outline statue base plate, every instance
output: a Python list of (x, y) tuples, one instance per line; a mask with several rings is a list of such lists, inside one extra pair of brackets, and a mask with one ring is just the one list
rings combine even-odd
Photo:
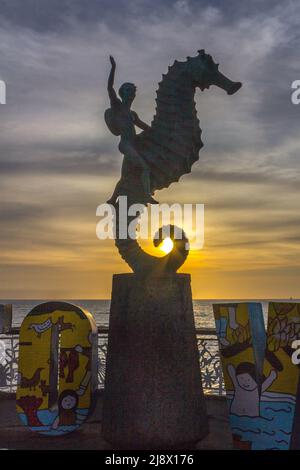
[(113, 283), (107, 356), (102, 429), (104, 439), (116, 446), (125, 449), (145, 449), (174, 448), (194, 443), (206, 436), (208, 432), (208, 426), (201, 379), (194, 321), (190, 280), (190, 275), (184, 274), (143, 279), (133, 274), (119, 274), (113, 276)]

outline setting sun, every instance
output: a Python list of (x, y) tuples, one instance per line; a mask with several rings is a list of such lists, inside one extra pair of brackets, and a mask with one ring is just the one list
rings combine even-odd
[(168, 238), (164, 239), (160, 247), (160, 250), (167, 254), (172, 251), (173, 245), (173, 240), (172, 242), (171, 238), (167, 237)]

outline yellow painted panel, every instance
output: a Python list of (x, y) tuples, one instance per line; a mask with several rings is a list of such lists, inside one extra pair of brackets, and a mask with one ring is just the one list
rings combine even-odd
[(42, 434), (51, 435), (62, 435), (76, 430), (87, 418), (94, 404), (95, 390), (97, 379), (97, 329), (94, 319), (90, 313), (76, 306), (62, 302), (49, 302), (37, 306), (27, 315), (22, 324), (20, 332), (19, 367), (19, 376), (17, 392), (17, 411), (23, 424)]

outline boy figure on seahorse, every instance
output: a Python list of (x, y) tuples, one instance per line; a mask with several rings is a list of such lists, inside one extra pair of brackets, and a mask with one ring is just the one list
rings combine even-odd
[(115, 205), (119, 196), (121, 187), (123, 183), (124, 173), (124, 168), (126, 164), (126, 160), (131, 163), (134, 167), (138, 167), (141, 171), (141, 181), (146, 201), (151, 204), (159, 204), (151, 195), (150, 182), (150, 171), (146, 162), (136, 149), (135, 142), (136, 134), (135, 125), (143, 130), (147, 130), (151, 128), (139, 118), (136, 112), (131, 110), (131, 106), (136, 95), (136, 86), (132, 83), (123, 83), (119, 90), (119, 95), (121, 99), (118, 98), (114, 88), (114, 80), (116, 65), (114, 58), (110, 55), (111, 69), (108, 81), (108, 91), (111, 107), (105, 113), (105, 121), (110, 131), (115, 135), (120, 137), (119, 150), (124, 156), (121, 178), (117, 184), (111, 198), (106, 202)]

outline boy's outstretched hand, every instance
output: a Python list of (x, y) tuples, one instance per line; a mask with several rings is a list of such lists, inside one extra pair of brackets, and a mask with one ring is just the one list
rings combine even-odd
[(116, 63), (113, 56), (109, 55), (111, 56), (109, 56), (112, 67), (116, 68), (114, 67), (116, 67)]

